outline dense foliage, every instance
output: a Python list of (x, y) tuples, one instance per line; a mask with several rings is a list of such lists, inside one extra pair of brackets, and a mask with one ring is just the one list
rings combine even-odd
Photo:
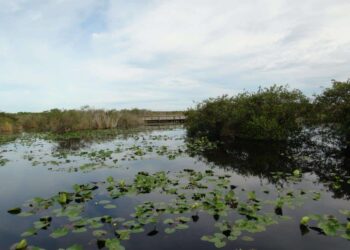
[(318, 123), (323, 124), (329, 127), (346, 142), (347, 145), (350, 145), (350, 80), (345, 82), (333, 81), (332, 87), (328, 88), (321, 94), (316, 97), (315, 102), (315, 110), (318, 115)]
[(311, 104), (307, 98), (298, 90), (289, 90), (285, 87), (281, 86), (273, 86), (269, 88), (259, 89), (257, 92), (251, 93), (246, 92), (232, 97), (224, 96), (206, 100), (198, 104), (195, 109), (188, 110), (186, 114), (187, 116), (186, 126), (190, 136), (207, 136), (211, 139), (230, 140), (236, 138), (240, 138), (262, 140), (271, 140), (278, 141), (285, 140), (302, 129), (302, 120), (310, 109)]

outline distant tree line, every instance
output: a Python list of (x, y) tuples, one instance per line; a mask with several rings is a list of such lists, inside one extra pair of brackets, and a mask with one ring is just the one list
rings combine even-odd
[(284, 141), (298, 134), (306, 127), (318, 127), (329, 128), (330, 131), (348, 145), (350, 145), (350, 80), (343, 82), (333, 80), (331, 87), (326, 89), (320, 94), (311, 99), (306, 97), (300, 90), (295, 89), (291, 90), (287, 87), (283, 86), (274, 86), (267, 88), (260, 88), (255, 92), (246, 92), (233, 96), (226, 95), (215, 98), (211, 98), (203, 101), (186, 112), (187, 119), (185, 124), (189, 136), (205, 136), (212, 140), (231, 141), (238, 139), (245, 139), (275, 141)]
[[(158, 115), (164, 112), (154, 112), (142, 109), (119, 110), (111, 110), (93, 109), (86, 106), (80, 109), (65, 110), (55, 109), (38, 113), (22, 112), (13, 114), (1, 112), (0, 115), (0, 133), (10, 133), (24, 131), (29, 131), (42, 132), (46, 131), (55, 132), (63, 132), (83, 130), (105, 129), (120, 128), (128, 128), (143, 125), (143, 117), (147, 115)], [(179, 112), (166, 112), (166, 114), (175, 114)]]

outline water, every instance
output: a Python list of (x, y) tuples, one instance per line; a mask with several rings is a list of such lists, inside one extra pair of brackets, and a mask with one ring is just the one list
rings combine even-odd
[[(234, 191), (242, 204), (251, 204), (262, 207), (257, 212), (275, 219), (277, 224), (267, 225), (265, 231), (253, 233), (242, 230), (242, 234), (235, 240), (224, 239), (225, 245), (222, 249), (349, 249), (349, 240), (341, 237), (341, 230), (333, 236), (325, 235), (317, 231), (317, 221), (310, 221), (309, 232), (303, 235), (299, 224), (301, 217), (312, 214), (334, 215), (340, 223), (346, 224), (349, 219), (338, 210), (350, 210), (349, 169), (348, 158), (339, 156), (326, 156), (324, 152), (313, 158), (300, 153), (285, 145), (257, 144), (246, 142), (214, 149), (203, 143), (197, 145), (189, 151), (185, 141), (185, 130), (180, 127), (173, 128), (155, 128), (126, 134), (91, 137), (46, 140), (43, 136), (27, 135), (0, 146), (1, 159), (5, 159), (0, 167), (0, 249), (10, 249), (13, 244), (25, 238), (29, 245), (49, 249), (67, 248), (77, 243), (85, 249), (97, 249), (105, 244), (105, 239), (116, 239), (120, 234), (115, 235), (115, 227), (107, 223), (97, 229), (88, 228), (85, 233), (71, 233), (75, 222), (63, 217), (58, 217), (51, 213), (53, 209), (62, 208), (57, 203), (47, 209), (42, 209), (31, 216), (24, 217), (7, 213), (10, 208), (21, 207), (22, 212), (31, 210), (21, 205), (35, 197), (49, 198), (63, 191), (72, 193), (74, 184), (95, 183), (99, 188), (93, 191), (93, 199), (84, 203), (81, 215), (85, 218), (108, 215), (114, 218), (121, 217), (130, 220), (136, 206), (148, 201), (169, 203), (176, 195), (164, 192), (159, 187), (152, 189), (149, 193), (121, 195), (119, 198), (111, 200), (104, 182), (110, 175), (118, 182), (122, 179), (131, 184), (137, 172), (144, 171), (152, 174), (163, 170), (169, 178), (180, 180), (179, 187), (190, 178), (183, 170), (190, 169), (203, 173), (207, 170), (212, 170), (215, 175), (228, 175), (225, 180), (235, 187)], [(157, 221), (144, 225), (144, 232), (130, 234), (130, 240), (120, 240), (121, 245), (128, 249), (215, 249), (215, 244), (200, 239), (204, 235), (212, 235), (221, 231), (213, 225), (224, 220), (232, 223), (247, 216), (237, 213), (237, 208), (229, 208), (227, 215), (214, 216), (208, 213), (209, 209), (200, 208), (187, 210), (180, 214), (157, 214)], [(180, 216), (188, 217), (191, 221), (184, 223), (189, 228), (176, 231), (170, 235), (164, 232), (168, 225), (162, 222), (167, 218), (176, 218)], [(28, 237), (20, 237), (24, 232), (43, 216), (49, 216), (53, 219), (48, 227), (38, 230), (36, 235)], [(197, 192), (206, 193), (210, 198), (210, 191), (218, 182), (209, 183), (208, 188), (180, 189), (187, 195)], [(275, 200), (280, 196), (290, 198), (292, 204), (283, 204), (282, 211), (276, 211), (275, 205), (266, 201)], [(49, 236), (56, 229), (61, 227), (71, 230), (63, 237), (55, 239)], [(102, 200), (107, 200), (117, 208), (105, 209), (103, 204), (98, 204)], [(257, 201), (247, 199), (247, 193), (255, 191)], [(96, 237), (92, 235), (94, 230), (105, 230), (104, 235)], [(296, 174), (292, 174), (295, 169), (300, 169), (302, 177)], [(293, 192), (293, 199), (285, 194), (289, 192)], [(189, 198), (184, 203), (189, 203), (194, 201)], [(72, 202), (63, 206), (69, 206), (76, 203)], [(307, 194), (300, 196), (301, 190)], [(292, 207), (300, 202), (300, 206)], [(318, 152), (311, 152), (313, 156)], [(183, 177), (176, 177), (179, 173)]]

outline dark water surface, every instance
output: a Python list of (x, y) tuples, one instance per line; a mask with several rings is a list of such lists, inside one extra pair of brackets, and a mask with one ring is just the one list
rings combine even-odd
[[(47, 249), (65, 249), (77, 243), (85, 249), (98, 249), (97, 238), (102, 248), (104, 240), (121, 237), (114, 234), (115, 228), (108, 224), (98, 229), (107, 231), (107, 235), (93, 236), (94, 229), (89, 228), (83, 233), (74, 233), (70, 231), (67, 235), (56, 239), (49, 236), (56, 228), (63, 227), (71, 230), (74, 220), (70, 221), (65, 218), (52, 216), (52, 210), (60, 208), (59, 204), (41, 210), (30, 216), (25, 217), (8, 213), (9, 208), (19, 207), (24, 211), (31, 210), (21, 205), (35, 197), (50, 198), (61, 192), (72, 192), (74, 184), (98, 183), (99, 188), (93, 191), (93, 199), (84, 203), (82, 216), (88, 218), (109, 215), (113, 218), (120, 217), (130, 220), (136, 206), (148, 201), (168, 203), (177, 196), (156, 188), (147, 193), (128, 194), (112, 200), (106, 190), (105, 181), (111, 175), (118, 184), (121, 179), (130, 184), (137, 173), (143, 171), (151, 174), (162, 171), (170, 178), (182, 173), (185, 177), (177, 177), (180, 182), (190, 179), (183, 170), (192, 169), (196, 172), (211, 170), (215, 176), (226, 176), (228, 185), (223, 190), (232, 188), (240, 201), (258, 206), (262, 203), (259, 213), (265, 213), (274, 218), (278, 223), (269, 225), (261, 232), (244, 231), (234, 240), (223, 240), (227, 243), (222, 249), (350, 249), (350, 241), (340, 236), (346, 234), (342, 228), (332, 236), (324, 234), (315, 221), (310, 221), (308, 231), (303, 234), (299, 224), (302, 217), (313, 214), (332, 215), (344, 226), (350, 219), (339, 210), (350, 210), (349, 169), (348, 158), (341, 156), (326, 156), (324, 152), (312, 152), (308, 155), (297, 153), (291, 148), (281, 145), (264, 144), (257, 145), (247, 142), (216, 149), (206, 147), (205, 142), (188, 150), (185, 140), (185, 130), (180, 127), (163, 129), (157, 128), (128, 134), (97, 138), (48, 140), (34, 135), (21, 137), (0, 146), (1, 163), (0, 168), (0, 249), (9, 249), (17, 242), (25, 238), (29, 245)], [(215, 244), (201, 239), (202, 236), (221, 232), (214, 224), (224, 220), (232, 223), (241, 218), (247, 218), (251, 221), (256, 220), (238, 213), (233, 206), (226, 215), (214, 216), (208, 210), (200, 208), (190, 209), (180, 214), (164, 214), (158, 217), (158, 221), (144, 225), (144, 232), (130, 234), (130, 240), (120, 240), (121, 245), (128, 249), (216, 249)], [(175, 218), (181, 216), (187, 217), (191, 220), (185, 223), (189, 227), (170, 234), (163, 232), (168, 226), (162, 222), (166, 218)], [(37, 231), (36, 235), (27, 237), (20, 236), (37, 221), (44, 216), (53, 217), (50, 225)], [(285, 202), (279, 211), (275, 205), (264, 201), (273, 200), (289, 192), (293, 192), (293, 200)], [(100, 200), (106, 200), (117, 207), (110, 209), (106, 209)], [(199, 189), (209, 196), (211, 188), (215, 188), (215, 183), (207, 189)], [(300, 192), (305, 192), (305, 198), (295, 198)], [(199, 191), (194, 189), (180, 191), (186, 193)], [(249, 197), (248, 192), (255, 192), (256, 198)], [(297, 168), (300, 172), (300, 176), (294, 172)]]

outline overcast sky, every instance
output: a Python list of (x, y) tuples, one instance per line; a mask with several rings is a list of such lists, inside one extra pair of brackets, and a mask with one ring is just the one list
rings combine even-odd
[(192, 0), (50, 0), (0, 0), (0, 110), (12, 112), (21, 111), (39, 111), (55, 108), (78, 108), (84, 105), (100, 108), (146, 108), (158, 110), (173, 110), (184, 109), (203, 99), (224, 94), (233, 94), (246, 90), (255, 90), (260, 86), (268, 86), (274, 84), (287, 84), (293, 88), (299, 88), (309, 95), (320, 92), (322, 88), (330, 85), (332, 79), (345, 80), (350, 77), (350, 0)]

